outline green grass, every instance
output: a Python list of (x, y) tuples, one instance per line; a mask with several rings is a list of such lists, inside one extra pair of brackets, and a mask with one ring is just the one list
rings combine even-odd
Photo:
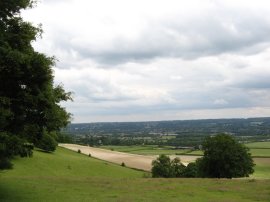
[(133, 145), (131, 146), (101, 146), (100, 148), (112, 150), (116, 151), (125, 152), (129, 153), (138, 151), (143, 150), (152, 150), (158, 146), (152, 145), (154, 146), (149, 145), (151, 146), (146, 145), (148, 146), (141, 146)]
[[(156, 145), (150, 145), (140, 146), (134, 145), (136, 146), (102, 146), (101, 148), (117, 151), (136, 154), (147, 155), (158, 155), (162, 154), (169, 155), (176, 155), (174, 154), (183, 155), (199, 155), (199, 156), (203, 155), (203, 151), (197, 150), (193, 151), (186, 149), (173, 149), (173, 147), (167, 146), (163, 147), (159, 147)], [(270, 142), (256, 142), (252, 143), (249, 143), (245, 145), (250, 148), (250, 153), (255, 157), (270, 157)]]
[(136, 146), (102, 146), (101, 148), (117, 151), (129, 153), (144, 155), (157, 155), (164, 154), (169, 155), (184, 154), (189, 152), (191, 150), (185, 149), (173, 149), (173, 147), (169, 146), (159, 147), (156, 145), (152, 145), (140, 146), (134, 145)]
[[(44, 175), (61, 177), (64, 176), (82, 177), (93, 176), (116, 177), (142, 177), (142, 172), (130, 169), (124, 168), (120, 166), (95, 159), (82, 154), (80, 155), (76, 153), (60, 147), (58, 147), (56, 152), (52, 153), (48, 153), (37, 151), (35, 151), (34, 156), (31, 158), (26, 159), (22, 158), (18, 158), (13, 161), (15, 166), (12, 170), (4, 172), (6, 176), (44, 176)], [(109, 168), (110, 172), (107, 172)]]
[[(11, 170), (0, 172), (0, 201), (66, 201), (121, 201), (153, 201), (157, 202), (166, 201), (249, 201), (269, 201), (270, 195), (270, 179), (259, 180), (245, 179), (236, 179), (232, 180), (220, 179), (162, 179), (142, 178), (143, 172), (130, 169), (91, 158), (85, 155), (70, 151), (59, 147), (56, 152), (52, 154), (35, 151), (33, 158), (22, 158), (15, 159), (14, 163), (15, 167)], [(263, 175), (269, 174), (269, 160), (262, 161), (258, 160), (256, 169), (260, 169), (256, 176), (263, 178)]]
[(252, 143), (247, 143), (246, 145), (249, 149), (250, 147), (250, 153), (253, 155), (251, 156), (258, 157), (270, 157), (270, 142), (254, 142)]
[(248, 152), (250, 152), (252, 156), (257, 157), (270, 157), (270, 149), (250, 149), (250, 151)]
[(252, 177), (266, 179), (266, 178), (270, 179), (270, 158), (254, 158), (254, 161), (256, 165), (255, 167), (255, 171), (253, 175), (252, 176)]
[(270, 149), (270, 142), (254, 142), (252, 143), (247, 143), (246, 146), (250, 148), (266, 148)]

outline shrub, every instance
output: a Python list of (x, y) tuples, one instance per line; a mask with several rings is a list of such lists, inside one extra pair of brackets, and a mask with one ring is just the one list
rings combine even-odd
[(32, 155), (32, 153), (33, 145), (28, 143), (24, 140), (16, 136), (5, 133), (0, 133), (0, 169), (8, 169), (12, 168), (12, 164), (10, 161), (14, 156), (29, 157), (33, 156)]
[(156, 178), (157, 177), (163, 177), (167, 178), (176, 177), (181, 177), (185, 167), (181, 162), (179, 158), (176, 158), (172, 160), (167, 156), (162, 154), (157, 159), (152, 162), (152, 177)]
[(185, 169), (186, 167), (186, 166), (182, 164), (179, 158), (176, 158), (172, 160), (171, 162), (172, 172), (172, 176), (170, 177), (182, 177)]
[(185, 168), (182, 174), (182, 177), (190, 178), (194, 178), (198, 176), (198, 168), (196, 163), (194, 162), (190, 163), (185, 167)]
[(57, 143), (54, 138), (50, 136), (47, 132), (45, 132), (42, 137), (41, 140), (39, 140), (36, 144), (37, 147), (45, 151), (50, 152), (55, 151), (57, 144)]
[(2, 157), (0, 159), (0, 170), (3, 169), (11, 169), (13, 166), (11, 162), (10, 163), (10, 159)]

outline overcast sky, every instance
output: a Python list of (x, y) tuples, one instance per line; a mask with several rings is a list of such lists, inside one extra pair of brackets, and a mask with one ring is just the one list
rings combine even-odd
[(270, 0), (264, 0), (126, 0), (43, 0), (33, 9), (23, 12), (23, 17), (37, 26), (41, 22), (45, 34), (33, 44), (36, 50), (57, 58), (58, 62), (54, 68), (56, 84), (62, 83), (67, 91), (74, 91), (74, 101), (63, 104), (73, 115), (73, 122), (128, 121), (142, 121), (190, 119), (270, 116)]

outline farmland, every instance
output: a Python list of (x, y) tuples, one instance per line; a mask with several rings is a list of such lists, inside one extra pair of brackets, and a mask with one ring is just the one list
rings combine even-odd
[[(102, 146), (101, 148), (117, 151), (144, 155), (158, 155), (162, 154), (171, 155), (203, 155), (203, 152), (199, 150), (181, 149), (174, 149), (176, 148), (169, 146), (165, 146), (159, 147), (155, 145), (135, 146), (137, 145), (133, 146)], [(253, 143), (249, 143), (245, 145), (249, 148), (250, 148), (250, 152), (253, 157), (270, 157), (270, 142), (255, 142)]]
[[(150, 171), (152, 166), (151, 164), (153, 160), (157, 159), (157, 155), (144, 155), (134, 154), (122, 152), (108, 150), (97, 148), (72, 144), (60, 144), (60, 146), (77, 152), (78, 151), (80, 150), (80, 152), (87, 155), (91, 154), (92, 157), (121, 165), (123, 162), (128, 167), (129, 167), (141, 170)], [(195, 161), (197, 158), (197, 156), (184, 155), (177, 156), (178, 157), (180, 157), (182, 163), (186, 165), (191, 162)], [(175, 155), (169, 155), (173, 158), (174, 158), (176, 157)]]
[[(156, 151), (157, 147), (146, 147), (142, 146), (134, 147), (136, 146), (130, 147), (119, 147), (121, 146), (111, 148), (107, 151), (103, 149), (88, 147), (76, 145), (71, 145), (67, 144), (66, 147), (76, 151), (80, 149), (83, 153), (88, 155), (90, 151), (94, 157), (112, 162), (120, 164), (124, 161), (127, 166), (143, 170), (150, 171), (151, 167), (151, 161), (157, 157), (157, 153), (153, 153)], [(269, 153), (266, 153), (265, 156), (258, 157), (254, 158), (255, 165), (255, 172), (252, 177), (259, 178), (270, 178), (270, 160)], [(188, 155), (189, 153), (180, 155), (176, 155), (173, 153), (170, 154), (171, 158), (179, 157), (184, 164), (186, 165), (190, 162), (194, 161), (201, 156), (195, 156), (196, 152), (202, 152), (200, 151), (191, 152), (192, 155)], [(137, 148), (141, 150), (146, 149), (151, 150), (154, 155), (143, 155), (139, 155), (130, 153), (128, 152), (132, 152), (137, 151)], [(259, 152), (257, 152), (257, 156), (258, 154), (262, 155), (261, 149), (258, 148)], [(114, 149), (118, 149), (119, 152), (115, 152)], [(253, 149), (250, 150), (253, 151)]]
[(270, 149), (270, 142), (254, 142), (250, 143), (247, 143), (246, 146), (252, 149), (253, 148), (265, 148)]
[(255, 167), (255, 171), (253, 175), (252, 176), (252, 177), (264, 179), (270, 179), (270, 158), (254, 158), (254, 161), (256, 165)]
[(191, 151), (188, 149), (173, 149), (173, 147), (167, 146), (159, 147), (156, 145), (152, 145), (138, 146), (135, 145), (131, 146), (101, 146), (101, 148), (108, 149), (110, 150), (123, 152), (136, 154), (147, 155), (157, 155), (164, 154), (168, 155), (185, 154)]
[(0, 189), (1, 201), (103, 201), (203, 201), (219, 201), (222, 197), (222, 201), (267, 201), (270, 197), (270, 179), (263, 179), (265, 174), (269, 173), (269, 161), (260, 162), (259, 170), (255, 172), (255, 177), (260, 177), (260, 179), (236, 179), (232, 180), (220, 179), (155, 179), (142, 177), (147, 176), (144, 172), (130, 169), (113, 164), (91, 158), (85, 155), (62, 148), (58, 148), (55, 153), (46, 153), (35, 150), (33, 158), (18, 158), (13, 161), (15, 166), (13, 170), (4, 171), (0, 173)]

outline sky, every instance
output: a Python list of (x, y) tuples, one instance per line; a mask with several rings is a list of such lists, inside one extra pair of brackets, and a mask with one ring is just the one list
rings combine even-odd
[(36, 50), (57, 58), (54, 68), (55, 84), (63, 84), (66, 91), (73, 92), (73, 102), (61, 103), (67, 110), (73, 114), (72, 122), (105, 122), (173, 120), (219, 118), (241, 118), (270, 116), (270, 1), (265, 0), (114, 0), (41, 0), (34, 9), (29, 9), (21, 13), (24, 19), (36, 25), (41, 23), (44, 34), (32, 44)]

